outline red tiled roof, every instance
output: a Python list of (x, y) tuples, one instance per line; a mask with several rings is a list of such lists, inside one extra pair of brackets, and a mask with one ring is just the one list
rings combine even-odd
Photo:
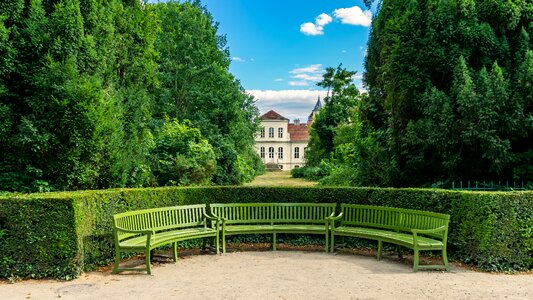
[(308, 127), (304, 124), (294, 125), (296, 124), (289, 124), (288, 127), (288, 131), (290, 135), (290, 138), (292, 142), (305, 142), (309, 141), (309, 134)]
[(262, 120), (288, 120), (288, 119), (282, 116), (276, 112), (272, 110), (270, 110), (270, 111), (266, 113), (259, 118)]

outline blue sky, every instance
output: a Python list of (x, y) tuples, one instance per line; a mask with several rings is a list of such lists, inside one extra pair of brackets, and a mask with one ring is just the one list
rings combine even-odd
[(362, 90), (361, 78), (372, 13), (368, 11), (361, 0), (271, 0), (267, 1), (257, 0), (201, 0), (219, 24), (219, 34), (226, 34), (232, 59), (230, 70), (249, 93), (253, 94), (257, 100), (256, 104), (262, 113), (272, 109), (290, 119), (299, 118), (304, 122), (316, 102), (317, 97), (326, 93), (315, 85), (326, 67), (335, 67), (342, 63), (347, 69), (357, 71), (356, 83)]

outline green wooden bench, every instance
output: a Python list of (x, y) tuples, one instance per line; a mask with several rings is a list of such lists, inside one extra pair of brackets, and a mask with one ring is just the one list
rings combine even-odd
[(324, 234), (326, 241), (326, 245), (325, 249), (328, 253), (329, 239), (329, 234), (328, 217), (333, 217), (335, 213), (336, 203), (330, 203), (324, 204), (306, 203), (232, 203), (228, 204), (210, 204), (211, 214), (215, 217), (222, 219), (221, 233), (223, 254), (226, 252), (226, 235), (255, 234), (273, 234), (272, 244), (273, 250), (276, 250), (276, 234), (281, 233), (314, 234)]
[[(334, 244), (335, 236), (347, 236), (377, 240), (378, 242), (378, 249), (377, 258), (381, 260), (382, 248), (382, 242), (391, 243), (410, 248), (414, 250), (414, 257), (413, 270), (416, 271), (421, 268), (442, 268), (449, 270), (446, 248), (447, 241), (448, 227), (450, 216), (448, 215), (431, 212), (385, 207), (363, 205), (341, 204), (341, 213), (337, 216), (330, 219), (331, 231), (331, 251), (334, 252)], [(419, 265), (419, 250), (438, 250), (442, 251), (443, 265)], [(335, 226), (336, 221), (340, 222), (339, 227)]]
[[(113, 215), (115, 247), (116, 252), (113, 273), (115, 274), (122, 271), (146, 271), (151, 275), (150, 260), (150, 252), (154, 249), (163, 245), (169, 244), (173, 243), (173, 259), (177, 262), (177, 242), (192, 239), (213, 237), (215, 239), (217, 255), (219, 252), (219, 220), (211, 217), (206, 214), (206, 204), (192, 205), (149, 209), (127, 212)], [(145, 268), (120, 268), (119, 264), (121, 257), (121, 252), (144, 252), (146, 263)], [(208, 224), (210, 220), (212, 224)]]

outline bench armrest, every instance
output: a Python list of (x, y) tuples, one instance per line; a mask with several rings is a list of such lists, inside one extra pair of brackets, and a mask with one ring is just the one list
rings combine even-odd
[(411, 229), (411, 232), (414, 234), (420, 234), (435, 233), (447, 230), (448, 227), (446, 226), (442, 226), (437, 228), (424, 230), (416, 229)]
[[(154, 239), (155, 237), (155, 232), (152, 230), (130, 230), (115, 226), (115, 232), (121, 231), (120, 232), (136, 234), (146, 235), (146, 248), (150, 248), (150, 243), (153, 237)], [(119, 238), (118, 240), (118, 235), (115, 235), (115, 242), (116, 247), (119, 247), (120, 243)]]
[[(203, 215), (205, 219), (205, 220), (209, 220), (213, 222), (214, 222), (214, 226), (217, 231), (219, 230), (221, 219), (215, 216), (210, 216), (205, 212), (204, 211)], [(204, 222), (204, 227), (207, 227), (207, 221)], [(210, 225), (213, 226), (213, 223)]]
[(210, 216), (204, 212), (203, 215), (206, 219), (219, 222), (220, 220), (221, 219), (215, 216)]
[(328, 220), (331, 225), (331, 230), (335, 231), (335, 221), (340, 220), (343, 216), (343, 212), (340, 212), (338, 216), (334, 216), (334, 213), (333, 213), (328, 217), (326, 219), (326, 227), (329, 227), (327, 226)]
[(130, 230), (126, 229), (116, 226), (115, 225), (115, 230), (126, 233), (138, 234), (142, 234), (153, 235), (155, 234), (153, 230)]
[(332, 213), (332, 215), (326, 218), (333, 222), (339, 220), (343, 217), (343, 212), (340, 212), (338, 216), (334, 216), (334, 213)]

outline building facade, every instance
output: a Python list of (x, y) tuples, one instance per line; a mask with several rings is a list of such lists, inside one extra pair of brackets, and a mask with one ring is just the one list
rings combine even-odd
[(255, 139), (255, 148), (262, 161), (266, 164), (268, 169), (274, 169), (289, 170), (300, 167), (305, 166), (305, 153), (309, 140), (309, 129), (315, 116), (321, 108), (321, 103), (319, 98), (315, 107), (308, 119), (308, 123), (302, 123), (296, 118), (293, 123), (289, 123), (289, 119), (284, 117), (272, 110), (261, 116), (261, 128)]

